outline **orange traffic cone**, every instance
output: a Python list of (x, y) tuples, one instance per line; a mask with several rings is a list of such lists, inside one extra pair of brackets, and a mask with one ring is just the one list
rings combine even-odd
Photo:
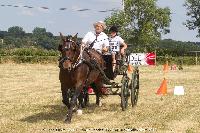
[(159, 89), (158, 89), (156, 94), (159, 95), (163, 95), (167, 94), (167, 81), (164, 77), (164, 79)]
[(168, 72), (169, 68), (168, 63), (168, 61), (165, 62), (167, 63), (163, 65), (163, 70), (164, 72)]
[(134, 70), (132, 65), (130, 63), (128, 66), (128, 72), (130, 73), (134, 72), (132, 71)]

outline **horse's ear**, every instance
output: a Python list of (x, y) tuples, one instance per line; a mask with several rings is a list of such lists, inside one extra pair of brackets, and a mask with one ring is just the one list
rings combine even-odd
[(77, 34), (73, 36), (73, 40), (76, 42), (77, 41), (77, 37), (78, 33), (75, 33)]
[(59, 34), (60, 32), (60, 36), (62, 40), (62, 41), (66, 41), (66, 39), (60, 31)]

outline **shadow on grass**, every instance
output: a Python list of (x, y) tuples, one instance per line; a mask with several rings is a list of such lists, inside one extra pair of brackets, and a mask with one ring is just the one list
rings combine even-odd
[(83, 110), (85, 114), (96, 113), (98, 114), (102, 112), (115, 112), (116, 110), (116, 112), (120, 110), (121, 109), (120, 105), (116, 104), (104, 104), (100, 107), (95, 104), (90, 104), (88, 107)]
[(44, 109), (44, 110), (48, 110), (49, 111), (42, 112), (32, 115), (20, 120), (21, 121), (26, 122), (33, 123), (41, 121), (47, 121), (52, 120), (59, 121), (63, 121), (65, 116), (66, 116), (67, 110), (67, 108), (65, 107), (61, 107), (61, 105), (47, 105), (40, 107)]
[[(42, 112), (32, 115), (20, 120), (20, 121), (25, 122), (33, 123), (41, 121), (47, 121), (51, 120), (58, 121), (63, 121), (67, 113), (67, 108), (65, 107), (61, 107), (61, 105), (46, 105), (41, 107), (42, 108), (47, 111)], [(121, 109), (120, 105), (114, 104), (106, 104), (101, 107), (100, 107), (95, 104), (90, 104), (89, 106), (83, 109), (83, 115), (89, 115), (91, 113), (98, 113), (96, 114), (103, 112), (112, 112), (119, 111)]]

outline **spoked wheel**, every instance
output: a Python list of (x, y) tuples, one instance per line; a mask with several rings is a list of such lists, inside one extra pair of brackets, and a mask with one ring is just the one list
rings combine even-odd
[(137, 104), (139, 91), (139, 70), (137, 66), (135, 69), (135, 70), (132, 75), (131, 86), (130, 85), (131, 89), (131, 102), (133, 108), (136, 104)]
[(122, 79), (121, 94), (121, 103), (122, 111), (125, 111), (128, 106), (129, 91), (128, 87), (128, 83), (129, 81), (127, 75), (124, 75)]

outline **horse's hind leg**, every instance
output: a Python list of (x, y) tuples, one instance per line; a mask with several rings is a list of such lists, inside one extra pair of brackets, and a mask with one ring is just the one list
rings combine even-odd
[(89, 102), (89, 96), (87, 91), (89, 91), (87, 89), (89, 88), (85, 87), (84, 87), (78, 98), (79, 102), (79, 106), (81, 106), (81, 108), (86, 108), (84, 107), (88, 106)]
[(101, 89), (103, 85), (104, 84), (100, 81), (97, 83), (93, 83), (92, 85), (92, 89), (93, 87), (96, 97), (96, 103), (98, 106), (102, 106), (101, 97), (102, 96)]
[(68, 110), (67, 117), (65, 121), (67, 123), (71, 123), (72, 116), (73, 110), (74, 106), (75, 107), (77, 99), (80, 94), (80, 90), (78, 89), (76, 89), (74, 94), (71, 99), (70, 104), (70, 108)]

